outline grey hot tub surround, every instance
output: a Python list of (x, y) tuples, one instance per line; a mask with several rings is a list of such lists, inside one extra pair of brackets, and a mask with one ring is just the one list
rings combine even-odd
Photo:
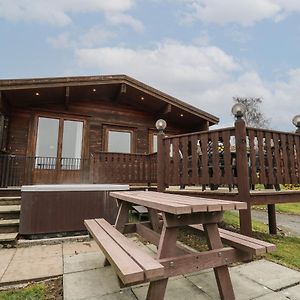
[(105, 184), (77, 184), (69, 185), (62, 184), (60, 185), (40, 185), (22, 186), (21, 193), (21, 205), (20, 226), (19, 233), (23, 235), (28, 235), (54, 233), (81, 231), (86, 230), (83, 223), (83, 219), (98, 218), (104, 218), (111, 223), (115, 222), (117, 211), (117, 204), (115, 200), (108, 195), (110, 191), (130, 190), (128, 185)]

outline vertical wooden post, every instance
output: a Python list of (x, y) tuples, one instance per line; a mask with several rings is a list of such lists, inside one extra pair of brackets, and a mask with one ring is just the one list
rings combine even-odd
[(95, 162), (95, 158), (93, 154), (91, 154), (89, 160), (90, 161), (89, 166), (89, 182), (93, 184), (93, 183), (97, 183), (94, 180), (94, 174)]
[(241, 118), (237, 118), (235, 125), (235, 137), (236, 147), (237, 167), (237, 171), (238, 193), (239, 201), (246, 202), (247, 204), (247, 210), (240, 210), (239, 214), (240, 222), (240, 229), (241, 233), (250, 236), (252, 235), (251, 207), (250, 200), (249, 180), (248, 159), (247, 155), (246, 134), (246, 128), (244, 120)]
[(267, 205), (268, 209), (268, 215), (269, 233), (272, 234), (277, 234), (276, 214), (275, 205), (276, 204), (269, 204)]
[(164, 192), (166, 187), (165, 184), (165, 161), (164, 152), (165, 154), (164, 140), (163, 140), (165, 135), (163, 131), (161, 131), (163, 130), (159, 131), (157, 138), (158, 142), (157, 149), (157, 191), (160, 192)]

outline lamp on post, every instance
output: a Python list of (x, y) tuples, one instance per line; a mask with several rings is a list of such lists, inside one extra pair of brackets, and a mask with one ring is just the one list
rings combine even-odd
[(165, 183), (165, 179), (164, 152), (164, 140), (163, 142), (164, 136), (164, 131), (167, 126), (166, 120), (160, 119), (156, 121), (155, 125), (158, 131), (157, 144), (157, 190), (158, 192), (162, 192), (164, 191), (166, 186)]
[(167, 126), (167, 124), (165, 120), (161, 119), (160, 119), (156, 121), (155, 125), (157, 129), (159, 132), (159, 133), (163, 133), (163, 132)]
[(238, 119), (240, 119), (245, 115), (246, 111), (246, 106), (244, 104), (240, 103), (235, 103), (237, 104), (234, 104), (231, 111), (234, 116)]
[(292, 123), (297, 127), (296, 132), (298, 134), (300, 134), (300, 115), (297, 115), (293, 118)]

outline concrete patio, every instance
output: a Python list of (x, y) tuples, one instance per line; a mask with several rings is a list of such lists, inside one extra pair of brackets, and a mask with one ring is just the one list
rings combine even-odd
[[(54, 245), (40, 245), (23, 248), (0, 250), (0, 286), (4, 286), (46, 278), (63, 275), (64, 295), (64, 300), (94, 300), (98, 299), (109, 300), (146, 299), (147, 285), (138, 285), (131, 288), (120, 289), (116, 275), (111, 267), (103, 267), (104, 257), (96, 244), (92, 241), (82, 242), (65, 243)], [(300, 273), (263, 259), (229, 268), (234, 287), (236, 299), (244, 299), (277, 300), (285, 299), (300, 300)], [(213, 271), (209, 270), (186, 276), (180, 276), (169, 280), (165, 299), (200, 299), (219, 299), (218, 293)], [(149, 253), (155, 255), (155, 248), (151, 245), (145, 245), (133, 238), (139, 246), (144, 248)]]

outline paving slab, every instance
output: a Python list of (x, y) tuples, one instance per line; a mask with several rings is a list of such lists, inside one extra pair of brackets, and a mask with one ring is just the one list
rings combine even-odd
[(275, 263), (262, 259), (263, 260), (254, 261), (250, 263), (241, 265), (233, 268), (236, 272), (260, 284), (265, 286), (274, 291), (277, 291), (283, 288), (296, 284), (300, 282), (300, 272), (293, 270)]
[(93, 252), (81, 253), (73, 255), (65, 255), (63, 259), (64, 261), (64, 274), (82, 271), (90, 270), (103, 267), (104, 265), (105, 257), (101, 251), (100, 252), (100, 248), (97, 252)]
[(257, 298), (253, 298), (253, 300), (287, 300), (291, 298), (287, 298), (283, 295), (278, 292), (272, 292), (268, 294)]
[[(164, 300), (184, 299), (203, 300), (211, 300), (211, 298), (207, 295), (200, 289), (191, 282), (184, 277), (180, 277), (175, 279), (173, 278), (168, 281), (168, 283)], [(141, 286), (133, 287), (132, 290), (136, 297), (140, 300), (146, 299), (149, 284)]]
[(83, 300), (137, 300), (135, 296), (131, 290), (127, 289), (128, 290), (122, 290), (119, 292), (94, 297), (86, 298)]
[(16, 249), (1, 249), (0, 252), (0, 258), (1, 256), (0, 263), (0, 281), (2, 277), (10, 262), (16, 251)]
[(10, 283), (14, 283), (23, 282), (40, 279), (58, 276), (63, 274), (63, 263), (61, 254), (59, 255), (51, 256), (47, 257), (43, 256), (41, 257), (29, 256), (27, 257), (23, 256), (22, 258), (18, 259), (13, 258), (7, 269), (4, 274), (0, 281), (1, 284)]
[(62, 245), (63, 249), (63, 255), (72, 255), (82, 253), (96, 252), (101, 250), (100, 249), (98, 245), (97, 245), (95, 241), (91, 240), (92, 241), (78, 242), (65, 243)]
[[(271, 290), (243, 276), (237, 272), (231, 269), (230, 271), (230, 275), (232, 282), (236, 299), (243, 300), (247, 300), (264, 295), (272, 292)], [(220, 299), (220, 298), (216, 281), (215, 276), (213, 271), (208, 272), (203, 272), (196, 275), (186, 276), (186, 278), (207, 294), (213, 299)]]
[(63, 245), (60, 244), (56, 245), (39, 245), (30, 247), (18, 248), (14, 257), (14, 259), (20, 260), (21, 259), (25, 260), (33, 258), (38, 258), (56, 256), (62, 257), (62, 246)]
[(71, 300), (94, 299), (99, 299), (96, 297), (104, 296), (104, 295), (116, 293), (120, 291), (118, 280), (115, 271), (109, 266), (103, 268), (74, 273), (64, 274), (63, 278), (64, 300)]
[(298, 285), (285, 289), (280, 292), (282, 294), (286, 297), (291, 300), (300, 300), (300, 284), (298, 284)]

